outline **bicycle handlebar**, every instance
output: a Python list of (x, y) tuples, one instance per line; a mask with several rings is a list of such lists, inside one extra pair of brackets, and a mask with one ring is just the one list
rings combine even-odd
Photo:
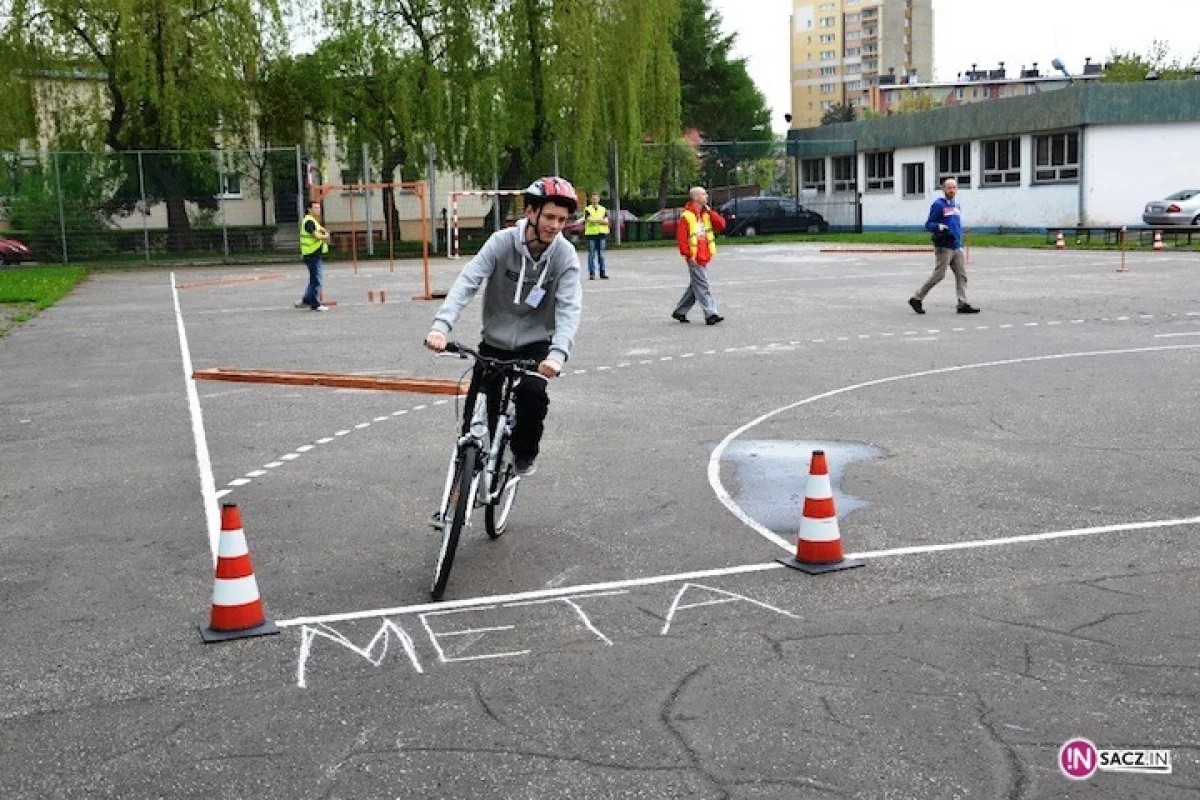
[(463, 358), (472, 357), (491, 366), (503, 368), (509, 367), (519, 370), (532, 373), (541, 377), (537, 371), (540, 363), (536, 360), (524, 358), (514, 359), (500, 359), (482, 354), (468, 346), (455, 341), (451, 341), (446, 344), (445, 352), (456, 354)]

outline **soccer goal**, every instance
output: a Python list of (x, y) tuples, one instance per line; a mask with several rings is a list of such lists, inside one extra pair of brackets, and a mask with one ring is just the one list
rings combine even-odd
[(330, 231), (332, 243), (339, 250), (350, 252), (354, 273), (358, 275), (360, 251), (367, 257), (376, 257), (375, 247), (386, 244), (390, 273), (395, 270), (396, 232), (400, 230), (402, 240), (412, 241), (420, 237), (424, 292), (413, 299), (433, 299), (429, 257), (431, 226), (426, 202), (427, 190), (425, 182), (381, 182), (383, 183), (321, 184), (311, 186), (311, 201), (322, 203), (325, 227)]
[(460, 255), (460, 201), (464, 198), (478, 198), (504, 196), (521, 196), (525, 190), (519, 189), (493, 189), (491, 190), (462, 190), (450, 192), (449, 197), (450, 218), (449, 223), (450, 228), (449, 235), (450, 242), (449, 257), (457, 259)]

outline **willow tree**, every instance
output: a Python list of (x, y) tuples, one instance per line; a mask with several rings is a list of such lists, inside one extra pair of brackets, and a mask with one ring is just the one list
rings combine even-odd
[[(41, 110), (40, 119), (67, 118), (66, 110), (87, 122), (71, 134), (101, 151), (198, 151), (215, 149), (224, 143), (244, 142), (250, 131), (252, 107), (246, 83), (265, 54), (283, 42), (276, 0), (14, 0), (1, 36), (9, 53), (7, 81), (31, 83), (78, 68), (98, 71), (99, 97), (91, 100), (67, 93), (49, 101), (57, 107)], [(145, 159), (146, 196), (166, 202), (171, 250), (184, 250), (191, 244), (186, 199), (212, 206), (218, 177), (205, 159), (172, 153)], [(128, 206), (136, 196), (137, 176), (130, 177), (123, 199)], [(42, 132), (43, 138), (52, 139), (62, 131)]]
[(673, 136), (679, 129), (679, 72), (670, 39), (678, 8), (677, 0), (604, 0), (587, 3), (568, 0), (506, 0), (493, 18), (496, 48), (488, 82), (471, 119), (478, 143), (490, 129), (494, 132), (501, 184), (515, 187), (552, 168), (556, 143), (563, 172), (581, 187), (596, 187), (608, 173), (608, 142), (615, 141), (622, 156), (619, 163), (624, 184), (642, 169), (641, 143), (644, 139)]

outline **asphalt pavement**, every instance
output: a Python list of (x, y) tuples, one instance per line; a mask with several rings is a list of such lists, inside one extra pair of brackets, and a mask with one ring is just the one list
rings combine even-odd
[[(456, 401), (439, 395), (188, 380), (188, 366), (457, 378), (469, 364), (420, 347), (437, 304), (409, 298), (423, 290), (419, 264), (330, 266), (327, 314), (294, 309), (306, 278), (302, 264), (96, 273), (54, 307), (0, 340), (0, 753), (2, 798), (194, 797), (267, 798), (1171, 798), (1200, 796), (1197, 683), (1200, 673), (1200, 432), (1200, 256), (1170, 252), (1134, 255), (1122, 274), (1114, 253), (974, 249), (968, 275), (977, 315), (956, 315), (952, 278), (936, 288), (918, 317), (905, 302), (932, 269), (932, 253), (828, 253), (813, 245), (722, 245), (710, 274), (724, 323), (670, 319), (687, 273), (671, 249), (609, 251), (608, 281), (584, 281), (584, 318), (566, 374), (555, 382), (539, 472), (521, 485), (509, 533), (490, 541), (478, 515), (462, 542), (444, 601), (428, 600), (438, 534), (429, 525), (454, 440)], [(280, 635), (206, 646), (199, 636), (212, 602), (216, 507), (238, 504), (264, 605)], [(829, 453), (843, 549), (866, 566), (812, 577), (778, 564), (794, 550), (813, 449)], [(1079, 781), (1060, 770), (1060, 748), (1077, 737), (1101, 749), (1169, 750), (1171, 773), (1116, 772), (1106, 765)], [(433, 263), (433, 286), (445, 289), (465, 261)], [(479, 309), (471, 307), (454, 334), (477, 342)]]

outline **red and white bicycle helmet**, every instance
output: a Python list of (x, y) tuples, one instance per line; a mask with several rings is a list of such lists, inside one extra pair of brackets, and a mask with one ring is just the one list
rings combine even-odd
[(576, 213), (578, 202), (576, 190), (570, 182), (563, 178), (555, 176), (546, 176), (535, 180), (523, 193), (526, 204), (536, 208), (550, 201), (566, 207), (571, 214)]

